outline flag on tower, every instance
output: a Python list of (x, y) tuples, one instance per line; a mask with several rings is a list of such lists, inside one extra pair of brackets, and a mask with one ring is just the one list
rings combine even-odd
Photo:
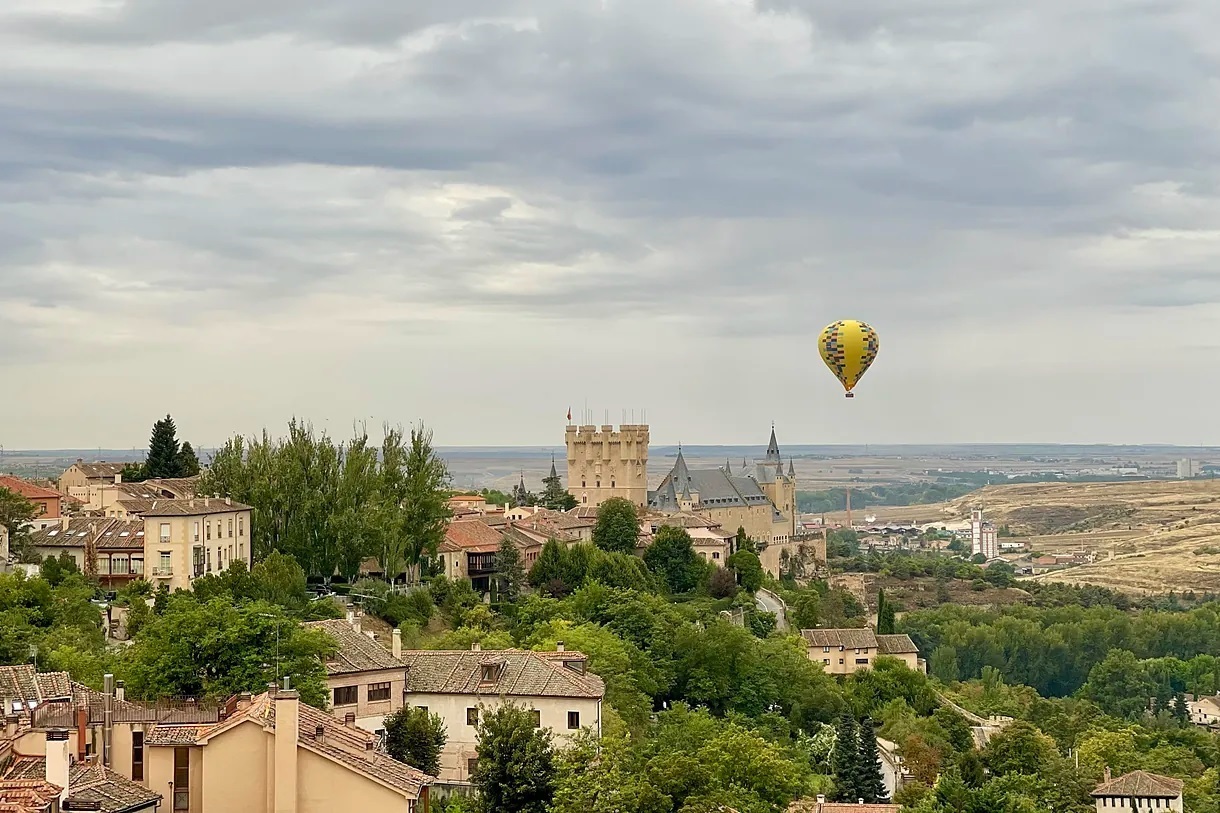
[(570, 409), (570, 406), (567, 412), (567, 420), (570, 422), (572, 419), (571, 407)]

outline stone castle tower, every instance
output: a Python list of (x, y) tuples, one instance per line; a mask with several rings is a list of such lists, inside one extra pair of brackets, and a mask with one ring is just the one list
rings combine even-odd
[(790, 526), (789, 535), (793, 537), (796, 533), (796, 500), (797, 482), (793, 462), (789, 457), (786, 475), (784, 469), (773, 425), (764, 460), (757, 465), (759, 487), (772, 503), (784, 516)]
[(611, 497), (624, 497), (640, 508), (647, 507), (648, 497), (647, 467), (649, 440), (649, 427), (645, 424), (623, 424), (616, 429), (611, 425), (567, 425), (565, 435), (567, 454), (567, 485), (569, 493), (582, 505), (597, 506)]

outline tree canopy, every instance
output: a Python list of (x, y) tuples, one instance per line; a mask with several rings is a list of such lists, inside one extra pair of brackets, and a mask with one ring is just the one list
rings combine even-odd
[(617, 497), (606, 500), (598, 507), (597, 518), (592, 535), (594, 544), (599, 548), (606, 551), (634, 555), (639, 539), (639, 521), (636, 506), (627, 499)]

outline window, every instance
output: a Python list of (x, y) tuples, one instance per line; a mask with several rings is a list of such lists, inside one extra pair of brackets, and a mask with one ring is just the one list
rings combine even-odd
[(198, 521), (193, 522), (193, 542), (200, 542), (200, 525)]
[(113, 555), (110, 562), (112, 575), (128, 575), (130, 570), (129, 561), (130, 563), (129, 554), (122, 553)]
[(234, 536), (234, 531), (233, 518), (229, 518), (227, 525), (227, 534), (230, 539)]
[(428, 713), (430, 707), (426, 706), (418, 706), (416, 707), (426, 713)]
[(169, 523), (161, 523), (159, 534), (162, 545), (170, 542), (171, 535), (170, 530), (171, 527)]
[(830, 651), (830, 647), (828, 646), (824, 646), (823, 648), (823, 652), (825, 653), (829, 653)]
[(238, 537), (244, 537), (244, 516), (238, 516)]
[(861, 665), (859, 664), (866, 665), (869, 663), (869, 660), (866, 656), (862, 658), (856, 658), (855, 660), (856, 664)]
[(97, 557), (97, 571), (98, 575), (109, 575), (110, 571), (110, 561), (109, 557), (103, 555)]
[(209, 547), (206, 551), (206, 572), (210, 573), (212, 569), (212, 559), (211, 550)]
[(222, 521), (218, 519), (216, 522), (216, 535), (217, 539), (222, 538)]
[(478, 708), (472, 707), (468, 707), (466, 714), (466, 722), (468, 726), (478, 726), (479, 711)]
[(540, 710), (535, 709), (531, 711), (531, 713), (533, 719), (534, 727), (537, 728), (541, 728), (541, 715)]
[(171, 551), (159, 551), (159, 563), (158, 567), (160, 572), (164, 574), (172, 574), (171, 557)]
[(830, 665), (831, 661), (830, 659), (823, 659), (825, 665)]
[(333, 706), (354, 705), (358, 703), (358, 687), (354, 686), (347, 687), (338, 687), (334, 689), (334, 693)]
[(213, 538), (212, 537), (211, 524), (206, 522), (206, 540), (209, 541)]
[(577, 711), (569, 711), (567, 714), (567, 726), (569, 730), (578, 730), (580, 727), (580, 713)]
[(484, 664), (481, 668), (481, 678), (482, 682), (494, 682), (497, 678), (498, 664)]
[(144, 560), (141, 558), (137, 558), (133, 557), (131, 560), (131, 574), (140, 576), (144, 575)]
[(718, 551), (713, 551), (712, 556), (714, 560), (719, 560), (720, 558), (720, 552)]
[(239, 542), (238, 547), (238, 557), (245, 561), (244, 544), (245, 543)]
[(467, 764), (468, 776), (473, 777), (477, 770), (478, 758), (471, 758), (467, 760)]
[(839, 665), (844, 665), (845, 662), (843, 658), (840, 658), (839, 661)]
[(144, 780), (144, 732), (136, 730), (132, 732), (132, 779), (138, 782)]
[(189, 809), (190, 793), (190, 782), (189, 757), (190, 749), (186, 747), (174, 747), (173, 793), (173, 809), (184, 811)]
[(45, 515), (47, 512), (47, 503), (40, 503), (39, 506), (40, 509), (39, 512), (40, 515)]
[(370, 684), (368, 688), (368, 701), (372, 702), (389, 701), (391, 696), (391, 683), (386, 682), (382, 683)]

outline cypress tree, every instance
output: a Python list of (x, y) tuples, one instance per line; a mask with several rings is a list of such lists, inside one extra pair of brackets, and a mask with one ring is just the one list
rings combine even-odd
[(1180, 725), (1185, 726), (1189, 720), (1189, 710), (1182, 691), (1175, 694), (1172, 711), (1174, 717)]
[(859, 747), (857, 783), (857, 798), (862, 798), (867, 805), (888, 801), (873, 721), (866, 717), (861, 721), (858, 735)]
[(876, 630), (877, 634), (894, 634), (895, 630), (895, 612), (893, 606), (887, 599), (883, 589), (879, 591), (878, 602), (878, 618)]
[(836, 739), (832, 754), (832, 766), (836, 789), (836, 800), (853, 803), (859, 798), (858, 791), (859, 760), (860, 752), (856, 722), (849, 712), (845, 712), (840, 719), (836, 732)]

